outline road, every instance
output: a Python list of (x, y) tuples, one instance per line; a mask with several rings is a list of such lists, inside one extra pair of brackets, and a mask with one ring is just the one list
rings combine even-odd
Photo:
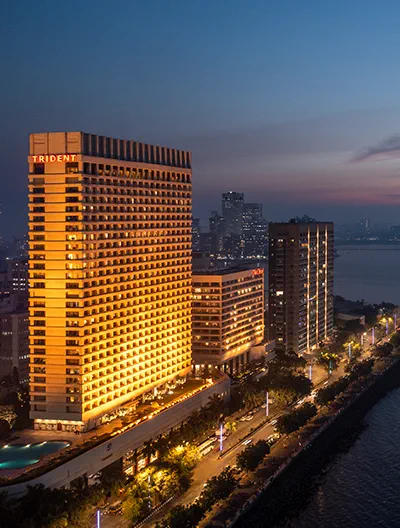
[[(228, 437), (224, 444), (222, 456), (217, 445), (214, 451), (202, 458), (194, 471), (193, 480), (189, 489), (182, 495), (173, 500), (167, 505), (152, 515), (148, 521), (141, 524), (141, 528), (151, 528), (164, 517), (169, 509), (176, 504), (190, 504), (199, 496), (204, 487), (205, 481), (212, 477), (220, 474), (226, 466), (235, 464), (238, 453), (247, 447), (243, 445), (244, 437), (251, 438), (254, 443), (261, 439), (267, 439), (274, 431), (275, 421), (282, 413), (288, 411), (288, 407), (283, 409), (271, 404), (269, 409), (270, 413), (269, 420), (266, 424), (265, 408), (259, 408), (251, 421), (241, 422), (237, 421), (237, 430)], [(344, 374), (345, 361), (341, 361), (338, 369), (328, 379), (325, 372), (322, 368), (313, 365), (313, 372), (312, 372), (314, 388), (320, 388), (324, 385), (335, 381)], [(130, 524), (121, 515), (102, 515), (101, 528), (130, 528)], [(368, 348), (363, 354), (364, 358), (369, 355)], [(302, 400), (298, 400), (289, 407), (294, 407)], [(239, 416), (243, 415), (243, 411), (232, 419), (237, 420)], [(312, 397), (308, 397), (304, 400), (311, 401)]]

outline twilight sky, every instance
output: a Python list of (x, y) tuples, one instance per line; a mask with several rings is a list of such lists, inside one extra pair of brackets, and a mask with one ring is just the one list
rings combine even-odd
[(194, 174), (194, 213), (205, 220), (210, 209), (220, 207), (220, 193), (229, 189), (245, 192), (246, 200), (263, 202), (266, 219), (278, 220), (306, 213), (321, 219), (346, 222), (368, 214), (375, 221), (400, 222), (400, 3), (396, 0), (126, 0), (4, 1), (0, 18), (1, 61), (0, 200), (1, 204), (0, 233), (4, 238), (26, 231), (28, 132), (78, 130), (192, 150)]

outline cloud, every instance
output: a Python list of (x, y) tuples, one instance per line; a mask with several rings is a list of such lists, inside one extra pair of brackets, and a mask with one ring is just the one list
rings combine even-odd
[(386, 159), (390, 157), (400, 157), (400, 134), (396, 134), (389, 137), (379, 143), (375, 146), (371, 146), (364, 149), (350, 161), (354, 162), (361, 162), (373, 158)]

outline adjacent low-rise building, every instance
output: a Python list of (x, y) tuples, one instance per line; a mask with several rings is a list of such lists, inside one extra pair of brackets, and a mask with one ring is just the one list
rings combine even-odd
[(192, 350), (193, 362), (196, 370), (214, 367), (232, 372), (238, 370), (250, 360), (252, 348), (262, 343), (264, 339), (264, 268), (256, 268), (244, 270), (236, 268), (221, 270), (210, 270), (194, 273), (192, 277), (192, 291), (193, 295), (192, 312)]

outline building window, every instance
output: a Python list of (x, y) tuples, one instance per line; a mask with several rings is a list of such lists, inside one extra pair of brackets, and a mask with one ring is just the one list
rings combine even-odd
[(79, 171), (79, 164), (76, 162), (69, 162), (65, 164), (65, 170), (66, 174), (78, 173)]
[(36, 174), (43, 174), (45, 173), (44, 168), (44, 163), (35, 163), (33, 166), (33, 172)]

